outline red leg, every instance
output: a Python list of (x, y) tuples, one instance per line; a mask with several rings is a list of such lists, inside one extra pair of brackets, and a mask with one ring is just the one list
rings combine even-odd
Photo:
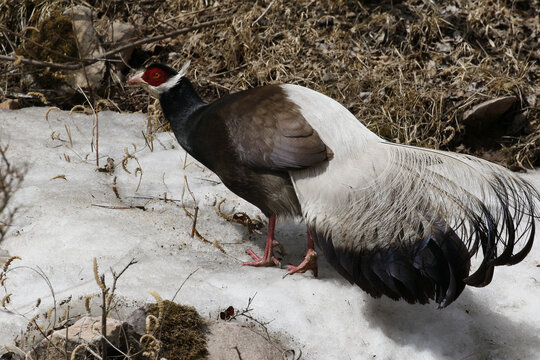
[(307, 252), (305, 258), (298, 266), (288, 265), (287, 267), (289, 271), (285, 276), (290, 275), (297, 273), (304, 273), (308, 270), (311, 270), (316, 278), (318, 274), (317, 259), (318, 256), (314, 249), (314, 242), (310, 235), (308, 230), (307, 234), (308, 240), (308, 247)]
[(272, 214), (269, 219), (268, 230), (268, 235), (263, 256), (262, 258), (258, 256), (250, 249), (247, 250), (247, 253), (256, 261), (245, 262), (241, 265), (254, 266), (269, 266), (280, 265), (280, 262), (274, 257), (273, 252), (273, 247), (277, 245), (275, 245), (274, 234), (276, 218), (276, 215)]

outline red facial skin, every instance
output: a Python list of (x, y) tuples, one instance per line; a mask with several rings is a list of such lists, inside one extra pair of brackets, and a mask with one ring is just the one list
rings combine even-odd
[(158, 86), (162, 84), (168, 80), (169, 76), (163, 69), (155, 67), (149, 68), (151, 69), (146, 70), (142, 76), (142, 79), (147, 83), (152, 86)]

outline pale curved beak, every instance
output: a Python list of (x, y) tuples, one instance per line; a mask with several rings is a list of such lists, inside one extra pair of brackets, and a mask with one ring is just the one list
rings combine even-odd
[(131, 86), (140, 84), (144, 81), (142, 78), (143, 73), (142, 72), (135, 75), (128, 79), (125, 85), (127, 86)]

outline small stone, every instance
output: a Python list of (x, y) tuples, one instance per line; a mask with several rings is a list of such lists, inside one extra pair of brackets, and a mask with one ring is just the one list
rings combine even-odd
[[(136, 31), (134, 26), (130, 24), (119, 21), (115, 21), (109, 25), (107, 33), (107, 42), (113, 45), (111, 47), (116, 47), (127, 44), (129, 40), (133, 41), (136, 35)], [(115, 70), (120, 71), (124, 69), (129, 61), (134, 50), (134, 48), (129, 48), (119, 53), (120, 57), (122, 61), (114, 63)]]
[(20, 109), (20, 105), (18, 100), (16, 99), (8, 99), (0, 103), (0, 109), (5, 110), (13, 110)]
[(426, 71), (430, 78), (432, 78), (436, 77), (437, 71), (437, 66), (435, 62), (436, 61), (430, 60), (426, 65)]
[[(98, 57), (103, 51), (101, 47), (93, 24), (92, 13), (93, 10), (86, 6), (78, 5), (64, 11), (62, 15), (72, 20), (74, 33), (75, 33), (79, 46), (79, 55), (83, 58), (91, 58)], [(81, 87), (82, 88), (88, 88), (89, 85), (94, 88), (99, 88), (105, 73), (105, 64), (99, 60), (98, 62), (86, 66), (85, 70), (82, 69), (71, 72), (72, 76), (66, 80), (73, 88)]]
[(534, 94), (529, 94), (525, 97), (527, 101), (527, 102), (530, 107), (535, 107), (537, 100), (537, 96)]
[[(66, 329), (54, 331), (47, 339), (43, 339), (36, 347), (33, 351), (32, 357), (37, 359), (60, 360), (64, 360), (66, 357), (64, 350), (66, 348), (69, 353), (81, 344), (85, 344), (94, 349), (100, 349), (102, 328), (101, 321), (101, 317), (91, 317), (85, 316)], [(124, 322), (111, 318), (107, 318), (107, 340), (118, 349), (125, 349), (130, 348), (131, 351), (136, 353), (138, 341), (130, 336), (133, 332), (131, 326)], [(84, 358), (85, 351), (83, 348), (76, 358)], [(110, 355), (115, 353), (114, 347), (110, 347)]]
[(445, 53), (448, 53), (452, 51), (453, 50), (453, 46), (446, 42), (437, 42), (435, 45), (437, 51)]
[(358, 95), (360, 99), (364, 101), (364, 102), (368, 102), (372, 100), (371, 99), (373, 94), (372, 92), (360, 92)]
[(252, 330), (234, 322), (212, 320), (207, 323), (207, 336), (208, 360), (237, 360), (240, 358), (246, 360), (283, 360), (282, 352), (277, 345), (272, 343), (261, 335), (259, 335)]
[(171, 63), (180, 58), (180, 54), (175, 52), (170, 52), (168, 55), (168, 61)]
[(506, 96), (486, 101), (475, 106), (470, 110), (466, 111), (463, 116), (464, 123), (479, 122), (486, 124), (491, 123), (499, 118), (503, 114), (510, 109), (512, 105), (516, 104), (517, 98), (514, 96)]
[(146, 321), (147, 313), (146, 313), (148, 306), (140, 307), (131, 312), (126, 318), (126, 322), (131, 325), (136, 333), (140, 335), (144, 335), (146, 328)]

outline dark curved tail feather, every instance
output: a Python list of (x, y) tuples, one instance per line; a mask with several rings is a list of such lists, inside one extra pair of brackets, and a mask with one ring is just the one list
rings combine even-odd
[[(524, 183), (526, 191), (522, 207), (513, 209), (514, 215), (510, 210), (507, 199), (500, 194), (506, 194), (516, 190), (508, 189), (501, 180), (499, 186), (504, 190), (497, 193), (499, 204), (502, 210), (500, 219), (495, 220), (485, 206), (482, 206), (483, 216), (476, 216), (473, 222), (475, 230), (471, 240), (470, 256), (475, 255), (480, 243), (483, 254), (483, 261), (474, 273), (463, 279), (464, 283), (471, 286), (480, 287), (488, 285), (492, 279), (495, 266), (516, 264), (523, 260), (530, 251), (534, 242), (536, 213), (535, 204), (538, 194), (529, 184)], [(518, 232), (515, 224), (521, 224), (525, 215), (527, 219), (524, 228)], [(525, 241), (520, 250), (514, 253), (517, 244)], [(502, 252), (498, 254), (497, 244), (503, 244)], [(503, 224), (502, 228), (497, 230), (497, 222)], [(521, 236), (516, 236), (519, 232)]]
[[(410, 303), (419, 303), (424, 304), (434, 299), (441, 307), (446, 307), (460, 295), (466, 285), (481, 287), (488, 285), (493, 278), (495, 266), (506, 265), (513, 265), (523, 260), (532, 248), (535, 235), (535, 222), (538, 217), (537, 205), (540, 200), (540, 194), (528, 183), (521, 180), (511, 181), (500, 176), (495, 176), (490, 185), (493, 191), (495, 204), (491, 203), (487, 205), (478, 198), (471, 195), (470, 204), (466, 206), (450, 193), (444, 195), (457, 204), (461, 204), (464, 216), (460, 221), (453, 221), (451, 226), (434, 212), (430, 215), (426, 210), (417, 209), (417, 214), (431, 224), (429, 236), (421, 235), (426, 230), (423, 226), (417, 230), (418, 237), (406, 239), (402, 231), (398, 233), (398, 239), (388, 239), (390, 246), (381, 246), (368, 249), (354, 250), (347, 246), (347, 242), (336, 241), (329, 231), (319, 232), (315, 224), (309, 225), (311, 235), (327, 258), (330, 264), (344, 277), (357, 285), (374, 297), (385, 295), (395, 300), (403, 299)], [(476, 255), (480, 255), (481, 262), (472, 273), (470, 259)], [(369, 244), (368, 240), (361, 240), (365, 244)], [(374, 243), (381, 244), (380, 239)]]
[(343, 251), (334, 247), (331, 239), (326, 238), (312, 229), (310, 233), (327, 258), (329, 262), (338, 272), (352, 283), (356, 284), (375, 298), (385, 295), (395, 300), (403, 299), (410, 303), (417, 303), (426, 304), (433, 298), (441, 307), (445, 307), (457, 298), (463, 290), (465, 286), (463, 279), (468, 276), (470, 265), (468, 249), (452, 230), (435, 235), (431, 235), (420, 243), (391, 247), (359, 253)]

